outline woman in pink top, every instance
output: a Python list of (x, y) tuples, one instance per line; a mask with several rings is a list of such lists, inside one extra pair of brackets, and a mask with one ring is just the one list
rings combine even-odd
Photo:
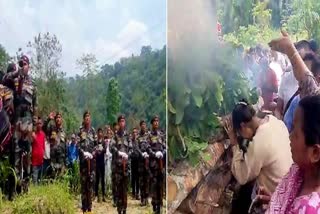
[(293, 130), (290, 136), (292, 157), (295, 163), (292, 166), (288, 174), (285, 176), (277, 187), (276, 190), (272, 196), (267, 213), (292, 214), (305, 214), (320, 213), (320, 118), (320, 95), (309, 96), (301, 100), (298, 108), (295, 113)]
[(269, 205), (266, 213), (275, 214), (307, 214), (320, 213), (320, 87), (312, 73), (311, 73), (294, 46), (287, 33), (282, 32), (283, 37), (273, 40), (269, 44), (272, 49), (283, 53), (288, 56), (293, 67), (295, 77), (299, 83), (301, 100), (294, 116), (294, 122), (293, 129), (290, 135), (292, 158), (294, 162), (288, 174), (283, 178), (270, 198), (270, 194), (265, 193), (257, 195), (259, 199)]

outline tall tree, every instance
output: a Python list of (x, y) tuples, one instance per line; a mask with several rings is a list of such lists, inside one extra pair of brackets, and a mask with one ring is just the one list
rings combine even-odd
[(81, 70), (83, 71), (83, 75), (86, 76), (88, 76), (96, 74), (98, 70), (98, 64), (97, 66), (98, 61), (95, 55), (91, 53), (87, 54), (83, 54), (80, 59), (78, 59), (76, 63)]
[(107, 115), (107, 119), (110, 125), (111, 124), (115, 122), (116, 122), (116, 117), (120, 110), (121, 98), (119, 91), (118, 85), (118, 81), (114, 78), (109, 79), (108, 90), (106, 98), (107, 108), (106, 107)]
[(62, 50), (62, 46), (59, 41), (55, 34), (52, 35), (48, 32), (44, 34), (39, 33), (34, 39), (33, 41), (28, 43), (27, 47), (31, 49), (31, 62), (32, 72), (35, 78), (36, 83), (38, 92), (39, 111), (43, 114), (47, 114), (51, 111), (56, 110), (61, 110), (62, 105), (65, 101), (65, 96), (64, 79), (65, 74), (60, 68), (60, 62)]
[(0, 72), (1, 70), (5, 71), (7, 66), (7, 64), (9, 60), (9, 56), (4, 47), (0, 44)]

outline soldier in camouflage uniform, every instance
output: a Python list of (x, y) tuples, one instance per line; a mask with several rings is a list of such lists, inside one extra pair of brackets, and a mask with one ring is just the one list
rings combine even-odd
[(14, 166), (15, 170), (19, 183), (18, 188), (19, 193), (22, 186), (22, 190), (27, 191), (28, 187), (30, 172), (30, 153), (32, 137), (33, 123), (33, 116), (36, 115), (36, 109), (37, 105), (36, 96), (36, 87), (29, 74), (29, 60), (27, 56), (22, 56), (19, 61), (19, 67), (20, 67), (17, 71), (13, 71), (6, 74), (3, 79), (3, 83), (12, 82), (14, 83), (14, 116), (13, 120), (15, 125), (14, 142), (14, 147), (13, 151), (14, 155)]
[[(56, 139), (60, 145), (65, 147), (64, 150), (66, 152), (67, 144), (66, 135), (65, 131), (63, 127), (63, 122), (62, 113), (58, 112), (57, 113), (51, 112), (46, 120), (45, 120), (43, 129), (45, 132), (47, 136), (51, 136), (53, 131), (54, 133), (55, 131), (57, 139), (56, 137)], [(66, 153), (65, 155), (66, 158)]]
[(115, 178), (114, 179), (115, 184), (116, 188), (115, 192), (116, 196), (115, 196), (117, 208), (119, 214), (125, 214), (127, 207), (127, 201), (128, 179), (128, 158), (131, 154), (132, 146), (129, 136), (125, 129), (125, 119), (122, 115), (118, 117), (119, 129), (115, 135), (113, 144), (111, 147), (112, 159), (114, 163), (113, 173)]
[(66, 147), (64, 142), (62, 140), (61, 142), (58, 135), (59, 134), (54, 131), (51, 132), (50, 151), (50, 158), (51, 162), (50, 165), (53, 171), (53, 178), (55, 178), (59, 177), (63, 175), (65, 171), (66, 161)]
[(165, 171), (165, 157), (166, 151), (164, 135), (159, 129), (159, 116), (154, 116), (151, 121), (152, 127), (149, 137), (150, 143), (150, 147), (148, 153), (150, 157), (150, 164), (151, 178), (151, 182), (150, 180), (151, 186), (152, 204), (154, 213), (158, 214), (161, 212), (161, 208), (163, 204), (163, 197), (164, 189), (163, 191), (165, 176), (166, 178)]
[(150, 171), (149, 168), (149, 156), (147, 152), (148, 152), (150, 147), (149, 140), (149, 133), (147, 130), (146, 126), (146, 122), (142, 120), (141, 122), (140, 120), (140, 131), (138, 136), (139, 154), (140, 152), (139, 159), (139, 163), (138, 167), (139, 175), (139, 182), (140, 192), (141, 202), (141, 206), (145, 206), (148, 204), (149, 190)]
[(93, 156), (95, 157), (96, 163), (96, 171), (95, 190), (95, 196), (97, 197), (98, 201), (99, 202), (100, 202), (99, 191), (99, 184), (101, 181), (102, 194), (103, 198), (102, 199), (103, 202), (107, 201), (105, 199), (106, 195), (105, 188), (105, 160), (106, 146), (104, 140), (103, 131), (100, 127), (98, 130), (98, 139), (94, 149)]
[(59, 112), (55, 113), (51, 112), (48, 117), (45, 121), (44, 124), (44, 128), (43, 128), (46, 134), (46, 136), (48, 136), (55, 139), (50, 140), (51, 144), (50, 145), (50, 149), (51, 167), (55, 173), (53, 174), (60, 176), (65, 172), (66, 163), (67, 159), (67, 151), (66, 134), (63, 128), (62, 118), (62, 114)]
[(91, 213), (92, 206), (93, 192), (94, 165), (92, 151), (93, 153), (95, 142), (97, 141), (97, 137), (95, 129), (91, 125), (90, 112), (86, 111), (83, 116), (83, 120), (84, 120), (83, 124), (80, 128), (79, 136), (81, 141), (78, 144), (80, 169), (81, 191), (82, 207), (83, 213)]
[(132, 144), (133, 150), (130, 157), (131, 161), (131, 172), (132, 172), (131, 176), (131, 180), (132, 196), (137, 200), (139, 200), (139, 170), (138, 170), (140, 154), (139, 149), (138, 138), (138, 130), (135, 128), (134, 127), (132, 134)]

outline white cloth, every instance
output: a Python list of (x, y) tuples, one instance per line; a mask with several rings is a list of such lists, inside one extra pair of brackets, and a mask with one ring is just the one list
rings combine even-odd
[(44, 155), (44, 159), (48, 159), (46, 160), (50, 159), (50, 144), (46, 139), (45, 142), (45, 148)]
[(257, 178), (258, 185), (265, 188), (268, 192), (273, 193), (277, 185), (285, 174), (288, 172), (293, 162), (292, 160), (289, 136), (288, 131), (284, 123), (270, 114), (268, 117), (269, 121), (263, 124), (258, 128), (253, 140), (249, 144), (247, 151), (245, 154), (240, 150), (238, 145), (233, 146), (233, 157), (231, 170), (234, 176), (240, 184), (244, 184)]
[(122, 156), (122, 158), (127, 160), (128, 159), (128, 155), (126, 153), (119, 151), (118, 153), (121, 158)]
[(110, 159), (106, 159), (105, 164), (105, 183), (107, 190), (109, 186), (110, 188), (111, 186), (111, 157)]
[(298, 89), (298, 82), (295, 77), (293, 71), (289, 71), (291, 72), (285, 72), (282, 77), (282, 79), (279, 90), (279, 96), (284, 102), (284, 109), (285, 107), (292, 96)]
[(92, 154), (88, 152), (84, 152), (84, 155), (86, 159), (92, 159), (93, 158)]
[(158, 151), (159, 152), (155, 152), (157, 153), (155, 154), (157, 158), (162, 158), (163, 156), (162, 152)]
[(145, 153), (142, 153), (142, 156), (145, 158), (149, 158), (149, 156), (147, 152), (143, 152)]

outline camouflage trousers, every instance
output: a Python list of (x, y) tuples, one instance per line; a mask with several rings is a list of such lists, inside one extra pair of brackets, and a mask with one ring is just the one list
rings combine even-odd
[(126, 210), (127, 208), (127, 201), (128, 183), (128, 173), (124, 174), (122, 170), (118, 170), (120, 171), (116, 171), (115, 176), (115, 180), (116, 190), (115, 195), (116, 193), (116, 203), (118, 212), (120, 213)]
[(156, 206), (159, 207), (163, 206), (163, 195), (164, 191), (163, 190), (164, 178), (164, 174), (161, 172), (159, 172), (159, 169), (154, 169), (156, 170), (151, 170), (151, 177), (150, 181), (151, 187), (150, 192), (151, 190), (152, 204), (154, 207)]
[(85, 160), (80, 162), (80, 172), (81, 192), (82, 208), (83, 212), (90, 211), (91, 211), (92, 207), (92, 200), (94, 196), (93, 192), (94, 172), (94, 164), (93, 160)]
[(150, 172), (147, 166), (145, 166), (145, 163), (143, 159), (142, 161), (144, 162), (140, 163), (139, 164), (139, 185), (141, 198), (141, 202), (144, 203), (144, 199), (145, 200), (149, 197), (150, 177)]
[[(33, 129), (32, 118), (31, 114), (28, 114), (24, 117), (18, 118), (15, 128), (13, 144), (14, 167), (16, 174), (18, 182), (18, 188), (19, 188), (24, 191), (27, 191), (29, 182), (29, 178), (31, 170), (31, 149), (32, 139), (31, 135)], [(18, 189), (18, 193), (21, 191)]]
[(111, 178), (112, 192), (113, 202), (116, 206), (117, 202), (117, 196), (116, 191), (117, 193), (116, 178), (115, 165), (116, 164), (112, 163), (111, 170), (112, 171), (111, 174)]

